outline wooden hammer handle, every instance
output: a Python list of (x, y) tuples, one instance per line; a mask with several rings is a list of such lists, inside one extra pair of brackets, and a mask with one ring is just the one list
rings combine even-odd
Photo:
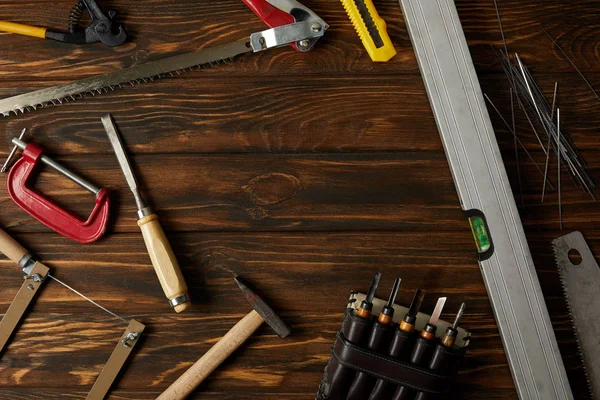
[(20, 261), (22, 257), (29, 252), (14, 239), (4, 231), (0, 228), (0, 252), (7, 256), (11, 260), (16, 263)]
[(192, 366), (183, 374), (164, 392), (155, 400), (183, 400), (241, 345), (253, 334), (264, 321), (262, 317), (254, 310), (241, 320), (228, 332)]

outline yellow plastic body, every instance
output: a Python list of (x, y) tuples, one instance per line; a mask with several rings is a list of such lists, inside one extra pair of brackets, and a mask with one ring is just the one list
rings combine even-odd
[[(341, 0), (341, 1), (358, 35), (372, 60), (376, 62), (386, 62), (396, 55), (396, 51), (387, 32), (386, 23), (379, 15), (372, 1), (373, 0)], [(366, 6), (366, 11), (369, 14), (375, 29), (381, 39), (381, 44), (377, 45), (369, 30), (367, 23), (361, 14), (360, 9), (355, 2), (360, 2)]]
[(0, 31), (8, 32), (22, 35), (40, 38), (45, 39), (47, 29), (39, 27), (21, 24), (4, 21), (0, 21)]

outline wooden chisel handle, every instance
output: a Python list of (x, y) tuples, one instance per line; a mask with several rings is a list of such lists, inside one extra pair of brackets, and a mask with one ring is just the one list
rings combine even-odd
[(183, 400), (219, 366), (224, 361), (242, 344), (253, 334), (264, 321), (262, 317), (254, 310), (236, 324), (236, 325), (193, 365), (171, 385), (168, 389), (159, 396), (156, 400)]
[(28, 253), (28, 251), (2, 229), (0, 229), (0, 252), (7, 256), (11, 260), (18, 264), (22, 257)]
[[(166, 296), (170, 301), (181, 296), (187, 296), (189, 299), (188, 288), (181, 271), (175, 255), (167, 238), (159, 222), (156, 214), (152, 214), (138, 220), (138, 225), (141, 229), (148, 252), (161, 285)], [(179, 313), (187, 309), (189, 305), (189, 301), (174, 306), (174, 310)]]

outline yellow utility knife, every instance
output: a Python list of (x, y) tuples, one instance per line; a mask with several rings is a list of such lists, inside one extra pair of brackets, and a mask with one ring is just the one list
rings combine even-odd
[(397, 53), (386, 30), (387, 24), (379, 15), (372, 1), (373, 0), (340, 0), (344, 7), (365, 48), (368, 52), (372, 60), (376, 62), (387, 62)]

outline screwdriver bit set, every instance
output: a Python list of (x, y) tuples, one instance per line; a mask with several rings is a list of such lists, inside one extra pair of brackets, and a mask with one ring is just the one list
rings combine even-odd
[(450, 391), (457, 375), (460, 363), (470, 342), (471, 334), (458, 326), (466, 308), (464, 302), (456, 312), (453, 324), (439, 319), (446, 302), (446, 297), (439, 298), (431, 315), (419, 312), (425, 296), (425, 290), (417, 289), (409, 308), (394, 304), (400, 285), (400, 279), (396, 279), (388, 301), (374, 298), (382, 274), (376, 273), (367, 295), (352, 291), (342, 322), (342, 326), (336, 337), (316, 400), (357, 400), (361, 399), (378, 400), (388, 399), (399, 400), (419, 400), (444, 398)]

